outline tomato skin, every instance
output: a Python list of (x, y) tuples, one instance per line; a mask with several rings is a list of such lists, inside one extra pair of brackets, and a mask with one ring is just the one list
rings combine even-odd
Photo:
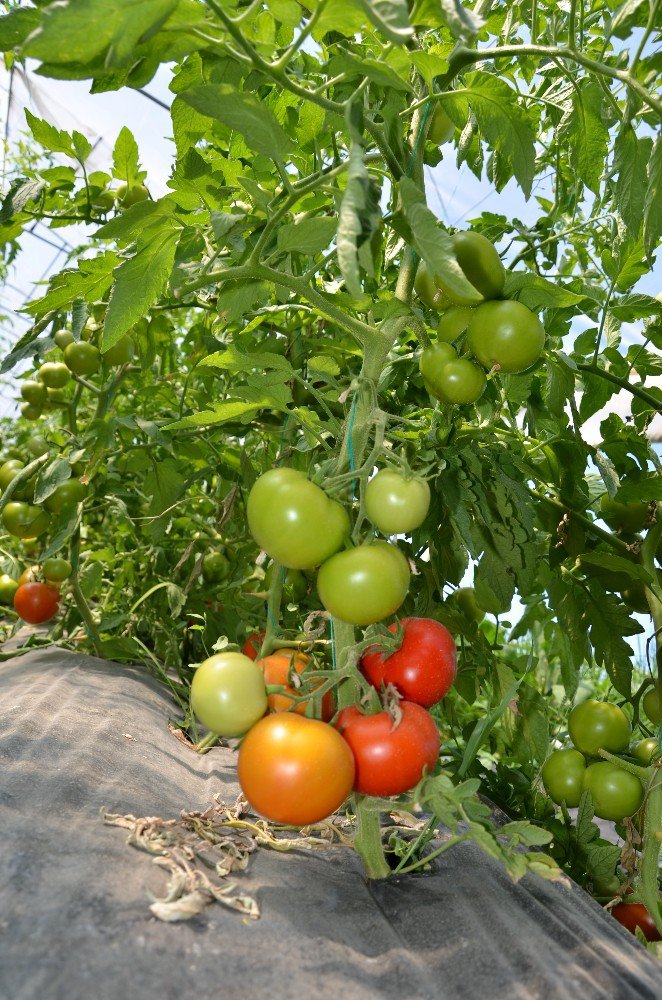
[(657, 725), (662, 722), (662, 709), (661, 700), (657, 689), (653, 687), (647, 690), (644, 694), (641, 702), (643, 710), (647, 717), (653, 724)]
[(21, 469), (25, 467), (25, 463), (17, 459), (12, 459), (2, 464), (0, 468), (0, 489), (4, 492)]
[(410, 575), (408, 562), (397, 546), (382, 540), (369, 545), (363, 545), (338, 553), (325, 562), (319, 570), (317, 582), (318, 595), (325, 609), (342, 621), (358, 626), (363, 626), (374, 623), (394, 613), (401, 606), (408, 592)]
[[(374, 647), (368, 648), (361, 658), (359, 666), (364, 675), (377, 690), (392, 683), (405, 700), (427, 708), (435, 704), (448, 692), (454, 681), (457, 670), (457, 655), (454, 639), (448, 630), (440, 623), (432, 619), (420, 618), (404, 618), (400, 623), (404, 632), (401, 648), (387, 657)], [(395, 634), (398, 626), (392, 623), (388, 630)]]
[(574, 707), (569, 716), (568, 723), (570, 738), (577, 749), (586, 755), (595, 756), (601, 748), (616, 754), (629, 748), (631, 733), (630, 723), (624, 712), (618, 706), (589, 699)]
[(39, 577), (39, 568), (37, 565), (33, 565), (26, 568), (19, 577), (18, 581), (18, 585), (21, 586), (27, 583), (37, 582)]
[(586, 768), (586, 762), (582, 754), (577, 750), (570, 748), (554, 751), (547, 759), (542, 769), (542, 779), (545, 788), (552, 801), (559, 805), (564, 801), (569, 808), (578, 807), (583, 788), (583, 781)]
[(593, 801), (595, 815), (605, 820), (620, 821), (627, 816), (632, 816), (641, 806), (644, 795), (641, 783), (637, 777), (618, 766), (606, 761), (601, 761), (589, 765), (584, 773), (583, 788), (590, 791)]
[(21, 396), (27, 403), (42, 409), (47, 399), (47, 388), (42, 381), (32, 380), (27, 380), (21, 383)]
[(47, 441), (41, 435), (35, 434), (29, 440), (27, 444), (27, 448), (34, 457), (40, 457), (45, 454), (50, 450)]
[(384, 797), (399, 795), (412, 788), (421, 780), (425, 768), (432, 769), (438, 760), (440, 745), (440, 736), (433, 719), (424, 708), (411, 702), (404, 701), (398, 706), (403, 716), (394, 730), (392, 717), (386, 712), (364, 716), (356, 706), (345, 708), (339, 713), (336, 725), (352, 751), (356, 765), (354, 790), (363, 794)]
[(0, 604), (12, 604), (13, 602), (14, 596), (19, 585), (17, 581), (7, 574), (2, 574), (0, 577)]
[(660, 941), (662, 937), (651, 915), (645, 905), (641, 903), (630, 903), (620, 902), (610, 910), (612, 916), (625, 928), (634, 935), (637, 927), (642, 931), (647, 941), (651, 942)]
[(125, 335), (111, 347), (102, 354), (102, 359), (105, 364), (111, 366), (119, 366), (128, 363), (133, 359), (135, 352), (135, 344), (133, 340), (129, 335)]
[(408, 478), (398, 471), (386, 468), (380, 471), (368, 482), (365, 493), (365, 503), (367, 515), (374, 525), (385, 535), (407, 533), (419, 527), (424, 521), (430, 506), (430, 487), (425, 480), (415, 477)]
[(100, 363), (100, 352), (95, 346), (82, 340), (81, 342), (75, 342), (67, 346), (64, 351), (64, 358), (67, 368), (76, 375), (81, 376), (93, 374), (98, 370)]
[(128, 208), (135, 204), (148, 199), (149, 195), (148, 189), (143, 184), (139, 184), (128, 186), (125, 182), (118, 185), (114, 195), (123, 208)]
[(14, 607), (18, 615), (25, 621), (31, 624), (42, 624), (52, 619), (57, 612), (59, 603), (59, 592), (46, 584), (37, 582), (31, 582), (18, 587), (14, 596)]
[(473, 308), (465, 306), (452, 306), (441, 314), (437, 328), (437, 342), (453, 343), (462, 333), (466, 332), (473, 313)]
[(640, 741), (630, 748), (630, 755), (646, 766), (650, 764), (653, 757), (659, 750), (659, 744), (657, 739), (651, 737)]
[(9, 533), (21, 539), (36, 538), (46, 531), (50, 522), (49, 515), (39, 507), (20, 502), (8, 502), (2, 512), (2, 522)]
[(72, 565), (67, 560), (60, 558), (47, 558), (43, 563), (41, 568), (43, 575), (47, 582), (59, 583), (69, 578), (72, 572)]
[(638, 502), (624, 503), (614, 500), (606, 494), (601, 498), (600, 509), (601, 515), (605, 522), (615, 531), (620, 531), (630, 534), (636, 533), (644, 529), (651, 520), (651, 509), (647, 502)]
[(453, 135), (455, 130), (455, 126), (453, 122), (446, 113), (441, 105), (437, 104), (434, 110), (427, 134), (427, 140), (433, 142), (435, 145), (440, 146), (448, 142)]
[(349, 533), (349, 518), (344, 507), (332, 500), (300, 471), (289, 468), (274, 468), (263, 474), (252, 487), (247, 504), (247, 513), (249, 528), (257, 544), (276, 561), (290, 569), (312, 569), (336, 553)]
[(217, 584), (226, 579), (230, 572), (231, 568), (230, 562), (222, 552), (212, 550), (205, 554), (202, 561), (202, 576), (205, 582), (209, 584)]
[[(493, 244), (482, 234), (470, 231), (459, 231), (454, 234), (451, 239), (456, 258), (462, 270), (467, 278), (486, 300), (497, 298), (503, 291), (506, 275), (504, 266)], [(446, 288), (449, 297), (453, 298), (451, 292)]]
[(433, 396), (437, 396), (435, 389), (441, 378), (444, 370), (449, 362), (457, 360), (458, 356), (454, 347), (447, 343), (433, 344), (422, 352), (419, 362), (419, 368), (427, 390)]
[(478, 624), (484, 620), (485, 616), (485, 610), (479, 605), (475, 595), (475, 590), (471, 587), (459, 587), (448, 598), (446, 603), (458, 609), (468, 621)]
[(238, 778), (243, 793), (254, 810), (272, 822), (296, 826), (305, 826), (324, 820), (340, 807), (351, 791), (355, 773), (354, 758), (346, 742), (335, 729), (326, 723), (289, 712), (268, 715), (256, 724), (243, 739), (238, 756)]
[(541, 355), (545, 342), (545, 330), (537, 316), (521, 303), (514, 301), (494, 301), (481, 304), (476, 309), (468, 327), (467, 342), (469, 348), (478, 361), (489, 371), (496, 366), (504, 373), (509, 374), (522, 372), (534, 365)]
[(419, 264), (416, 275), (414, 285), (416, 293), (421, 300), (431, 309), (439, 311), (445, 310), (452, 304), (449, 298), (439, 285), (438, 280), (430, 274), (424, 261)]
[(225, 652), (211, 656), (197, 667), (191, 686), (191, 706), (196, 716), (205, 727), (215, 734), (229, 738), (241, 736), (263, 716), (267, 709), (267, 698), (263, 673), (255, 662), (237, 652)]
[(48, 388), (55, 389), (59, 389), (64, 387), (70, 379), (70, 372), (67, 366), (60, 362), (47, 362), (40, 366), (38, 373), (38, 377)]
[(465, 358), (458, 358), (449, 361), (442, 370), (437, 381), (432, 388), (432, 394), (442, 402), (459, 405), (468, 405), (477, 402), (484, 392), (486, 381), (484, 373), (476, 364)]
[(53, 339), (56, 345), (63, 351), (69, 344), (74, 342), (74, 335), (72, 331), (63, 327), (55, 333)]
[[(311, 662), (310, 657), (305, 654), (287, 649), (280, 649), (266, 657), (256, 661), (264, 673), (264, 678), (266, 686), (281, 685), (286, 689), (281, 693), (267, 694), (269, 712), (278, 712), (291, 711), (304, 716), (310, 699), (295, 704), (292, 699), (301, 696), (302, 691), (289, 683), (290, 673), (294, 671), (305, 679), (305, 672)], [(328, 722), (334, 713), (334, 700), (331, 692), (327, 692), (322, 698), (322, 719)], [(318, 687), (322, 682), (317, 680), (314, 686)]]
[(53, 513), (59, 513), (64, 510), (72, 507), (84, 499), (87, 493), (87, 487), (78, 480), (73, 478), (66, 481), (56, 488), (52, 494), (43, 502), (46, 508)]
[(265, 636), (265, 632), (253, 632), (247, 639), (242, 649), (242, 654), (252, 660), (257, 660), (259, 656), (261, 646)]

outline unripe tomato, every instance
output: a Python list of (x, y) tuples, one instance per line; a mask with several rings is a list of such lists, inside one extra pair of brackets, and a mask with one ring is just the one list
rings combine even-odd
[(591, 764), (586, 768), (583, 780), (583, 788), (591, 792), (595, 815), (600, 818), (617, 822), (636, 813), (642, 803), (644, 795), (642, 784), (636, 776), (609, 762), (605, 761)]
[(433, 112), (429, 128), (427, 134), (427, 140), (432, 142), (438, 146), (445, 144), (453, 135), (455, 130), (455, 126), (453, 122), (446, 113), (441, 105), (437, 104)]
[(424, 349), (419, 360), (419, 369), (423, 378), (426, 388), (431, 395), (436, 395), (435, 388), (440, 379), (447, 364), (452, 361), (457, 360), (458, 356), (456, 350), (451, 344), (441, 342)]
[(405, 599), (408, 591), (410, 574), (407, 559), (395, 545), (382, 541), (377, 541), (370, 545), (363, 545), (337, 553), (325, 562), (319, 570), (317, 582), (318, 593), (323, 606), (335, 617), (350, 624), (363, 626), (377, 622), (396, 612)]
[(24, 419), (31, 420), (38, 420), (43, 411), (43, 407), (34, 405), (29, 403), (23, 403), (20, 408), (21, 414)]
[[(422, 618), (405, 618), (399, 623), (403, 630), (402, 644), (398, 650), (388, 656), (374, 647), (369, 647), (360, 659), (359, 667), (371, 684), (378, 690), (390, 684), (394, 685), (405, 700), (427, 708), (435, 704), (448, 692), (454, 681), (457, 669), (457, 657), (454, 639), (448, 630), (440, 623), (432, 619)], [(388, 630), (395, 634), (398, 626), (392, 623)]]
[(654, 755), (658, 753), (659, 749), (659, 744), (657, 739), (651, 737), (640, 741), (633, 745), (630, 749), (630, 754), (645, 766), (649, 765)]
[(60, 558), (47, 558), (42, 565), (42, 572), (45, 579), (49, 582), (59, 583), (71, 577), (72, 569), (71, 563), (64, 559)]
[(620, 707), (604, 702), (589, 699), (574, 707), (568, 718), (568, 726), (571, 739), (576, 748), (585, 754), (595, 756), (601, 748), (616, 754), (629, 748), (632, 727), (627, 717)]
[(20, 470), (25, 467), (25, 463), (17, 459), (11, 459), (3, 464), (0, 468), (0, 489), (4, 492), (16, 476)]
[(34, 435), (27, 441), (27, 448), (34, 457), (40, 457), (49, 452), (49, 446), (45, 438), (40, 435)]
[(57, 612), (59, 603), (59, 592), (45, 583), (33, 582), (19, 586), (14, 595), (14, 607), (18, 615), (25, 621), (31, 624), (42, 624), (52, 619)]
[(583, 790), (583, 781), (586, 768), (586, 762), (582, 754), (577, 750), (569, 748), (555, 751), (548, 757), (542, 769), (542, 778), (545, 789), (553, 802), (560, 804), (564, 802), (570, 808), (577, 807)]
[(0, 604), (12, 604), (15, 593), (18, 587), (18, 582), (9, 575), (5, 573), (0, 575)]
[(485, 611), (478, 603), (475, 594), (474, 588), (468, 587), (462, 587), (456, 589), (445, 602), (452, 607), (456, 607), (467, 620), (478, 624), (484, 620), (485, 616)]
[(408, 533), (420, 526), (424, 521), (430, 506), (430, 488), (426, 481), (417, 477), (408, 477), (396, 470), (388, 468), (380, 471), (369, 481), (365, 493), (365, 506), (367, 515), (374, 525), (385, 535)]
[(418, 784), (425, 772), (433, 769), (439, 757), (440, 737), (435, 722), (427, 711), (419, 705), (404, 700), (399, 706), (401, 717), (394, 729), (394, 718), (387, 712), (364, 716), (356, 706), (345, 708), (339, 713), (336, 725), (352, 752), (356, 767), (354, 790), (363, 794), (381, 797), (400, 795)]
[(49, 515), (40, 507), (27, 504), (23, 502), (9, 502), (2, 511), (2, 521), (8, 532), (16, 537), (23, 539), (37, 538), (47, 530), (50, 522)]
[(56, 389), (48, 388), (47, 393), (47, 397), (46, 410), (52, 410), (58, 407), (66, 406), (68, 402), (67, 394), (61, 389)]
[(452, 306), (441, 314), (437, 328), (437, 338), (438, 342), (453, 343), (462, 334), (466, 332), (473, 313), (473, 308), (466, 306)]
[(71, 330), (64, 328), (57, 331), (54, 335), (53, 339), (56, 345), (63, 351), (69, 344), (74, 342), (74, 335)]
[(191, 686), (191, 706), (198, 720), (213, 733), (228, 738), (241, 736), (263, 716), (267, 709), (267, 698), (263, 674), (254, 661), (237, 652), (226, 652), (211, 656), (197, 667)]
[(256, 543), (276, 561), (288, 568), (297, 569), (312, 569), (338, 550), (349, 533), (349, 520), (346, 510), (338, 503), (332, 500), (300, 471), (289, 468), (274, 468), (262, 475), (252, 487), (247, 504), (247, 513), (249, 528)]
[(113, 192), (109, 190), (102, 190), (92, 196), (92, 204), (103, 212), (106, 212), (113, 208), (115, 202), (115, 198)]
[(335, 729), (326, 723), (289, 712), (268, 715), (256, 724), (244, 738), (238, 755), (238, 778), (243, 793), (254, 810), (271, 821), (301, 827), (322, 821), (338, 809), (352, 790), (355, 770), (354, 758), (348, 745)]
[(70, 372), (67, 366), (60, 362), (48, 362), (41, 365), (38, 372), (38, 377), (48, 388), (57, 389), (64, 387), (70, 379)]
[(428, 384), (429, 391), (439, 400), (446, 403), (460, 405), (474, 404), (482, 396), (486, 383), (485, 375), (479, 367), (465, 358), (457, 358), (448, 362), (443, 368), (434, 384)]
[(418, 267), (414, 284), (415, 290), (419, 298), (430, 308), (439, 311), (446, 309), (452, 304), (449, 298), (439, 285), (438, 279), (433, 277), (428, 270), (425, 262), (421, 262)]
[(116, 189), (115, 194), (117, 201), (121, 203), (122, 208), (128, 208), (135, 204), (148, 199), (149, 195), (148, 189), (142, 184), (136, 184), (129, 187), (126, 183), (120, 183)]
[(135, 343), (130, 336), (125, 335), (111, 347), (102, 354), (102, 359), (105, 364), (111, 366), (119, 366), (128, 363), (133, 359), (135, 352)]
[(36, 557), (41, 548), (37, 538), (28, 538), (22, 540), (23, 544), (23, 551), (25, 556), (29, 558)]
[[(299, 570), (293, 569), (286, 569), (281, 567), (280, 571), (283, 579), (282, 594), (286, 602), (294, 604), (300, 603), (306, 596), (308, 589), (308, 584), (305, 577)], [(267, 569), (265, 574), (264, 585), (266, 591), (270, 589), (273, 581), (273, 577), (276, 565), (272, 563)]]
[(78, 480), (73, 478), (66, 481), (56, 488), (52, 494), (43, 503), (49, 511), (53, 513), (59, 513), (65, 509), (69, 509), (84, 499), (87, 493), (87, 487)]
[(662, 708), (659, 694), (657, 688), (651, 686), (644, 694), (641, 702), (643, 710), (647, 717), (653, 724), (658, 725), (662, 722)]
[(79, 376), (83, 376), (93, 374), (98, 370), (100, 362), (100, 352), (94, 345), (84, 342), (74, 342), (66, 347), (64, 353), (65, 364), (70, 371)]
[(220, 583), (227, 578), (231, 570), (231, 564), (222, 551), (209, 551), (204, 556), (202, 562), (202, 575), (205, 582), (212, 585)]
[(647, 502), (640, 502), (622, 503), (615, 500), (606, 494), (602, 497), (600, 506), (602, 519), (614, 530), (624, 532), (628, 534), (636, 533), (644, 529), (652, 519), (651, 515), (654, 510)]
[(21, 396), (27, 403), (42, 409), (47, 399), (47, 389), (45, 385), (42, 381), (32, 380), (27, 380), (21, 383)]
[[(503, 291), (506, 275), (504, 266), (493, 244), (484, 235), (471, 231), (458, 231), (451, 238), (456, 258), (466, 277), (484, 298), (488, 300), (499, 297)], [(446, 290), (450, 298), (455, 297), (448, 287)]]
[(265, 636), (265, 632), (253, 632), (247, 639), (242, 649), (242, 654), (255, 661), (259, 656), (260, 649)]
[(505, 374), (522, 372), (529, 368), (540, 358), (545, 342), (545, 331), (538, 317), (521, 303), (514, 301), (495, 301), (484, 303), (476, 308), (468, 327), (467, 342), (469, 348), (480, 363), (489, 370), (496, 366)]
[(661, 941), (662, 937), (651, 915), (645, 905), (641, 903), (628, 903), (622, 902), (613, 907), (610, 911), (612, 916), (625, 928), (635, 935), (637, 926), (641, 931), (648, 942)]
[[(285, 690), (281, 693), (268, 694), (268, 705), (271, 712), (292, 711), (304, 716), (308, 705), (313, 696), (299, 703), (295, 703), (293, 699), (302, 696), (302, 690), (288, 683), (293, 672), (305, 678), (305, 672), (311, 662), (310, 657), (305, 654), (287, 649), (280, 649), (269, 655), (256, 661), (263, 671), (266, 686), (282, 685)], [(331, 692), (327, 692), (322, 699), (322, 718), (327, 722), (334, 715), (334, 700)], [(313, 690), (321, 685), (322, 681), (316, 680)]]

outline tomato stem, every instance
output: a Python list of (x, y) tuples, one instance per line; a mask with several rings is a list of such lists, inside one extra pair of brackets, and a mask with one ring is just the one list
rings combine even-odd
[(363, 861), (367, 878), (372, 879), (381, 879), (386, 878), (391, 874), (391, 870), (385, 858), (383, 845), (381, 837), (379, 811), (370, 807), (368, 796), (357, 794), (353, 796), (357, 827), (354, 844)]

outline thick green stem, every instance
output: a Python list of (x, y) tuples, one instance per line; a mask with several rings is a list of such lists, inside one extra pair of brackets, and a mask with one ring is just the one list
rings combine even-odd
[(354, 844), (364, 863), (366, 875), (369, 879), (381, 879), (386, 878), (391, 874), (391, 870), (385, 858), (381, 836), (379, 812), (371, 808), (367, 797), (356, 794), (354, 798), (354, 809), (357, 821), (357, 827)]
[(601, 528), (584, 515), (574, 510), (571, 511), (560, 501), (542, 494), (527, 486), (528, 491), (531, 496), (553, 508), (561, 514), (571, 513), (572, 518), (597, 537), (608, 544), (626, 558), (630, 555), (630, 550), (623, 540)]
[(357, 703), (360, 693), (360, 686), (356, 672), (356, 664), (352, 662), (352, 651), (355, 640), (354, 627), (334, 617), (333, 624), (334, 648), (336, 668), (342, 670), (352, 667), (352, 674), (340, 683), (337, 690), (338, 707), (342, 709)]
[(72, 566), (72, 573), (70, 579), (74, 601), (84, 623), (87, 634), (98, 656), (101, 656), (100, 641), (98, 631), (89, 607), (80, 586), (79, 577), (80, 535), (80, 526), (77, 527), (72, 537), (70, 548), (70, 559)]
[(578, 370), (592, 374), (616, 385), (645, 402), (657, 412), (662, 412), (662, 404), (651, 394), (643, 388), (613, 374), (601, 368), (595, 364), (581, 364), (577, 366)]
[(662, 767), (659, 763), (653, 768), (646, 795), (646, 800), (642, 851), (639, 864), (639, 873), (641, 878), (640, 893), (642, 901), (655, 922), (658, 931), (662, 934), (662, 917), (659, 904), (658, 875), (662, 845), (658, 837), (662, 824)]

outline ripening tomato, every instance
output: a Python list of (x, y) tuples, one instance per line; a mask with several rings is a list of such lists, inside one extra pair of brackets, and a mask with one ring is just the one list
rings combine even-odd
[(351, 749), (356, 765), (354, 790), (363, 794), (384, 797), (399, 795), (412, 788), (422, 779), (425, 770), (433, 769), (439, 757), (440, 737), (435, 722), (426, 710), (419, 705), (404, 700), (399, 706), (401, 717), (394, 729), (394, 718), (387, 712), (364, 716), (356, 706), (345, 708), (339, 713), (336, 726)]
[[(264, 673), (264, 679), (267, 686), (282, 685), (285, 690), (280, 693), (268, 694), (268, 705), (271, 712), (293, 711), (304, 716), (312, 697), (299, 703), (294, 703), (293, 699), (300, 697), (304, 692), (289, 681), (295, 672), (306, 682), (305, 673), (311, 662), (310, 657), (305, 654), (284, 648), (256, 661)], [(322, 718), (327, 722), (334, 715), (334, 700), (331, 691), (322, 696)], [(311, 689), (319, 687), (323, 681), (317, 679)], [(309, 681), (306, 690), (311, 690)]]
[(617, 822), (636, 813), (643, 801), (644, 791), (641, 782), (635, 775), (608, 761), (592, 763), (586, 769), (583, 779), (583, 788), (591, 792), (595, 815), (600, 818)]
[(70, 577), (72, 572), (72, 564), (63, 558), (47, 558), (43, 563), (41, 568), (44, 578), (49, 582), (58, 583), (62, 582)]
[(558, 804), (565, 802), (566, 806), (573, 808), (578, 806), (583, 789), (583, 781), (586, 768), (586, 762), (582, 754), (576, 749), (569, 748), (554, 751), (547, 759), (542, 769), (542, 779), (545, 788), (552, 801)]
[(437, 328), (437, 342), (453, 343), (462, 334), (466, 332), (473, 313), (473, 308), (464, 306), (452, 306), (441, 314)]
[(365, 506), (367, 515), (374, 525), (385, 535), (408, 533), (419, 527), (425, 519), (430, 505), (430, 488), (426, 481), (417, 477), (409, 477), (396, 470), (388, 468), (380, 471), (369, 481), (365, 493)]
[(651, 687), (644, 693), (641, 704), (644, 712), (647, 717), (653, 724), (658, 725), (662, 722), (662, 708), (660, 696), (656, 687)]
[(475, 310), (468, 328), (467, 345), (478, 361), (488, 370), (497, 367), (501, 372), (509, 374), (522, 372), (531, 367), (539, 358), (544, 348), (545, 338), (544, 328), (537, 316), (521, 303), (514, 301), (495, 301), (482, 304)]
[(641, 931), (648, 942), (654, 942), (662, 940), (662, 936), (646, 906), (641, 903), (630, 903), (620, 902), (610, 910), (611, 915), (625, 928), (635, 935), (637, 926)]
[(50, 522), (49, 516), (41, 507), (35, 506), (20, 501), (7, 503), (2, 512), (2, 522), (9, 533), (21, 539), (29, 539), (38, 537), (46, 531)]
[(69, 344), (64, 351), (64, 358), (67, 368), (76, 375), (81, 376), (93, 374), (98, 370), (100, 362), (100, 352), (93, 344), (82, 341)]
[[(455, 643), (451, 633), (440, 623), (430, 618), (405, 618), (399, 623), (403, 631), (402, 644), (396, 652), (386, 656), (375, 647), (368, 648), (359, 662), (360, 669), (373, 686), (378, 690), (392, 683), (405, 700), (429, 708), (447, 694), (454, 681), (457, 669), (457, 657)], [(395, 634), (398, 626), (392, 623), (388, 630)]]
[(59, 485), (50, 496), (45, 499), (44, 504), (48, 510), (54, 513), (59, 513), (64, 510), (69, 509), (84, 499), (87, 493), (87, 487), (77, 479), (72, 478)]
[(59, 592), (45, 583), (31, 582), (18, 587), (14, 596), (14, 607), (18, 615), (25, 621), (31, 624), (42, 624), (52, 619), (57, 612), (59, 603)]
[(13, 603), (14, 596), (18, 587), (18, 582), (9, 575), (4, 572), (0, 577), (0, 604), (9, 604)]
[(595, 756), (601, 748), (616, 754), (629, 748), (632, 727), (625, 713), (616, 705), (589, 699), (574, 707), (569, 716), (568, 723), (570, 737), (576, 748), (584, 754)]
[(630, 748), (630, 754), (645, 766), (649, 765), (654, 755), (658, 753), (659, 749), (659, 744), (657, 739), (652, 737), (639, 741)]
[(241, 736), (263, 716), (267, 709), (267, 698), (263, 673), (254, 661), (236, 652), (217, 653), (201, 663), (197, 668), (191, 684), (191, 706), (196, 716), (204, 726), (217, 735), (229, 738)]
[(437, 104), (433, 112), (427, 134), (427, 140), (438, 146), (445, 144), (453, 135), (455, 130), (455, 126), (453, 122), (446, 113), (441, 105)]
[(65, 386), (70, 378), (70, 372), (66, 364), (59, 362), (48, 362), (41, 365), (38, 371), (38, 377), (48, 388), (55, 389), (59, 389)]
[(396, 612), (405, 599), (409, 586), (410, 572), (407, 560), (397, 546), (384, 541), (377, 541), (370, 545), (363, 545), (337, 553), (325, 562), (319, 570), (317, 582), (318, 593), (323, 606), (335, 617), (350, 624), (362, 626), (377, 622)]
[(630, 534), (636, 533), (644, 529), (651, 521), (655, 511), (655, 506), (642, 501), (626, 503), (616, 501), (606, 494), (601, 498), (600, 512), (603, 519), (614, 531), (621, 531)]
[(271, 821), (296, 826), (305, 826), (322, 821), (338, 809), (352, 790), (355, 771), (354, 757), (346, 742), (333, 727), (324, 722), (287, 712), (267, 716), (254, 725), (242, 742), (238, 757), (238, 778), (243, 793), (254, 810)]
[(275, 560), (290, 569), (312, 569), (327, 559), (341, 547), (349, 532), (349, 519), (345, 508), (329, 498), (322, 489), (307, 479), (304, 473), (290, 468), (274, 468), (263, 474), (252, 487), (247, 504), (247, 513), (249, 528), (257, 544)]
[(18, 585), (21, 586), (27, 583), (37, 582), (39, 578), (39, 566), (33, 565), (26, 568), (19, 577), (18, 581)]
[(260, 650), (266, 633), (262, 632), (253, 632), (247, 639), (242, 649), (242, 654), (252, 660), (257, 660), (259, 656)]

